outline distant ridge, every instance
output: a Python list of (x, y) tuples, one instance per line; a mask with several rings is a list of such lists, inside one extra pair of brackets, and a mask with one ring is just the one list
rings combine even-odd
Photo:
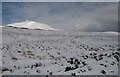
[(41, 23), (33, 21), (25, 20), (27, 21), (16, 23), (9, 24), (6, 26), (19, 28), (31, 29), (35, 29), (48, 30), (59, 30), (54, 28), (53, 28), (49, 26), (46, 24)]

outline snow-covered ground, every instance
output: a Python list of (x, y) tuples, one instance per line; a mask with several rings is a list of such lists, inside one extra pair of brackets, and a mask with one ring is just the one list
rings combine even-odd
[(118, 63), (120, 54), (118, 51), (120, 50), (118, 47), (118, 35), (117, 35), (113, 33), (95, 32), (83, 32), (75, 31), (77, 32), (71, 31), (54, 31), (34, 30), (16, 28), (4, 27), (2, 31), (2, 49), (1, 47), (2, 53), (2, 64), (3, 68), (1, 70), (3, 75), (118, 75)]

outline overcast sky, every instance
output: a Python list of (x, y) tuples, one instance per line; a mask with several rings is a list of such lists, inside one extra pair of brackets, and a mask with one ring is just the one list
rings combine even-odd
[(118, 3), (112, 2), (49, 2), (39, 2), (35, 3), (29, 2), (23, 2), (25, 3), (20, 2), (16, 3), (17, 2), (6, 2), (2, 4), (2, 16), (3, 24), (6, 24), (11, 23), (24, 21), (28, 19), (29, 20), (31, 20), (47, 24), (51, 26), (52, 27), (57, 28), (63, 30), (73, 30), (90, 31), (117, 31), (118, 29)]
[(2, 22), (2, 3), (0, 1), (0, 25)]

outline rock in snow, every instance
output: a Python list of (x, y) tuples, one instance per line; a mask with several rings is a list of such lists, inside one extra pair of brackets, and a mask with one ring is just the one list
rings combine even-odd
[(27, 21), (16, 23), (8, 24), (7, 26), (15, 27), (20, 28), (25, 28), (32, 29), (36, 29), (49, 30), (59, 30), (54, 28), (53, 28), (49, 26), (46, 24), (40, 23), (33, 21), (25, 20)]

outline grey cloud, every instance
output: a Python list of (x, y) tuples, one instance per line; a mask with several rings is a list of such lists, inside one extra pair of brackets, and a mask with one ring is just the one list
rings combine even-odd
[(108, 5), (104, 7), (99, 8), (95, 10), (93, 12), (85, 13), (81, 18), (80, 16), (79, 22), (80, 20), (78, 27), (77, 25), (77, 29), (80, 28), (80, 30), (87, 31), (118, 31), (118, 8), (117, 3), (109, 5)]

